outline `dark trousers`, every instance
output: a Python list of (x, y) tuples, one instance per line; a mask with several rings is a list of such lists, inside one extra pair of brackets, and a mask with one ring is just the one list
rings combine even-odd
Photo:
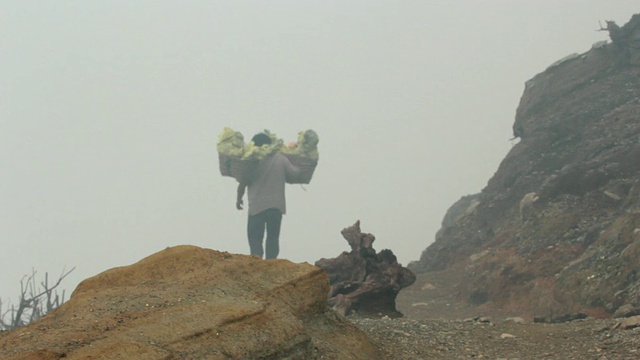
[[(273, 259), (277, 258), (279, 251), (279, 239), (282, 217), (282, 213), (279, 209), (271, 208), (257, 214), (249, 216), (248, 221), (247, 231), (251, 255), (258, 255), (262, 257), (264, 253), (266, 259)], [(266, 253), (263, 249), (263, 241), (265, 229), (267, 234), (265, 247)]]

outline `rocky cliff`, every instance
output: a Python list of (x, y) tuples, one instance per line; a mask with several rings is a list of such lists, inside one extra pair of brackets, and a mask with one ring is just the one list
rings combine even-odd
[(285, 260), (262, 260), (255, 257), (225, 253), (191, 246), (179, 246), (161, 251), (129, 266), (108, 270), (79, 284), (69, 301), (51, 313), (25, 326), (0, 334), (0, 358), (28, 360), (65, 359), (354, 359), (375, 359), (379, 356), (375, 347), (364, 333), (327, 307), (328, 278), (322, 270), (309, 264), (295, 264)]
[(575, 54), (555, 63), (527, 82), (516, 115), (513, 135), (521, 140), (513, 147), (480, 194), (464, 198), (452, 207), (435, 240), (410, 267), (414, 272), (447, 271), (460, 273), (463, 279), (458, 286), (458, 298), (482, 309), (495, 309), (529, 316), (581, 311), (606, 316), (625, 304), (640, 305), (640, 136), (640, 15), (636, 15), (622, 28), (611, 22), (606, 23), (612, 42), (595, 44), (591, 50), (583, 54)]

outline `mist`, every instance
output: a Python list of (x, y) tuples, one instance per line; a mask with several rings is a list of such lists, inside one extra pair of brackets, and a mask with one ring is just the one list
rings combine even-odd
[(416, 259), (433, 240), (447, 209), (462, 196), (480, 192), (513, 144), (511, 126), (525, 82), (560, 58), (589, 50), (593, 43), (609, 38), (607, 32), (598, 31), (600, 21), (613, 20), (623, 26), (637, 10), (637, 1), (548, 1), (528, 2), (464, 0), (455, 2), (417, 1), (398, 2), (382, 1), (286, 1), (233, 3), (214, 1), (76, 1), (56, 2), (2, 1), (0, 9), (0, 160), (0, 224), (3, 253), (0, 298), (17, 297), (20, 279), (34, 269), (54, 277), (65, 268), (77, 267), (64, 283), (69, 292), (82, 280), (113, 267), (128, 265), (169, 246), (187, 244), (247, 255), (246, 211), (235, 210), (236, 181), (220, 176), (216, 150), (217, 135), (226, 125), (249, 137), (266, 128), (287, 141), (295, 140), (299, 131), (313, 129), (319, 134), (320, 160), (311, 184), (287, 187), (287, 214), (283, 220), (279, 258), (308, 263), (349, 250), (339, 231), (360, 219), (363, 231), (376, 235), (375, 250), (391, 249), (403, 265)]

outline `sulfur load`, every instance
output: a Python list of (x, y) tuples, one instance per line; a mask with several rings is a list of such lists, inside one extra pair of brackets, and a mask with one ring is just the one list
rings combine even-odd
[(217, 145), (217, 152), (230, 156), (237, 157), (242, 157), (244, 154), (245, 144), (243, 135), (239, 132), (235, 131), (229, 127), (225, 127), (219, 135)]
[(242, 159), (247, 160), (259, 160), (277, 151), (280, 151), (283, 145), (283, 140), (279, 139), (276, 135), (272, 133), (268, 130), (264, 130), (264, 133), (268, 135), (271, 139), (271, 144), (267, 144), (260, 146), (256, 146), (252, 141), (248, 143), (245, 147), (245, 151)]
[(219, 155), (220, 169), (222, 175), (232, 177), (241, 182), (249, 181), (258, 161), (277, 151), (282, 152), (301, 171), (298, 176), (287, 178), (287, 183), (294, 184), (308, 184), (313, 176), (319, 157), (317, 146), (319, 141), (317, 133), (312, 130), (301, 131), (298, 135), (298, 141), (285, 146), (284, 141), (268, 130), (263, 131), (272, 139), (271, 144), (257, 146), (251, 141), (245, 145), (243, 135), (226, 126), (218, 136), (217, 149)]
[(298, 133), (298, 140), (295, 146), (288, 146), (283, 148), (282, 152), (286, 154), (291, 154), (300, 156), (308, 158), (314, 160), (318, 160), (319, 156), (317, 147), (319, 140), (318, 136), (316, 132), (312, 130), (309, 130)]

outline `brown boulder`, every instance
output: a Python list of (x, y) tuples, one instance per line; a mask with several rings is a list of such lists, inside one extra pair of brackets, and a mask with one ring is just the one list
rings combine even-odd
[(161, 251), (129, 266), (111, 269), (80, 283), (68, 301), (55, 311), (28, 325), (0, 335), (0, 359), (54, 359), (63, 357), (70, 359), (225, 359), (234, 358), (255, 359), (280, 358), (299, 359), (328, 358), (372, 359), (378, 357), (377, 351), (365, 334), (351, 324), (344, 321), (328, 308), (326, 297), (330, 285), (323, 270), (306, 263), (295, 264), (285, 260), (262, 260), (255, 257), (237, 255), (191, 246), (178, 246)]

